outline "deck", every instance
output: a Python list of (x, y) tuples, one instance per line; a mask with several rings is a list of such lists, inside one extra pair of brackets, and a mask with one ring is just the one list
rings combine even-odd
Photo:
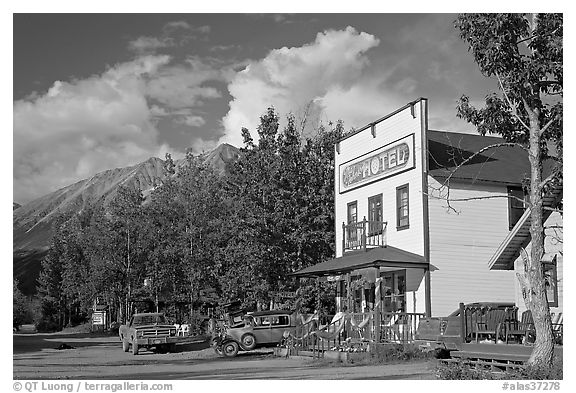
[[(529, 359), (534, 347), (520, 344), (505, 344), (483, 343), (463, 343), (460, 350), (452, 351), (450, 353), (451, 358), (441, 360), (446, 363), (462, 362), (478, 366), (482, 366), (492, 369), (503, 370), (523, 368), (525, 364)], [(563, 354), (563, 346), (555, 346), (554, 351), (555, 356), (562, 358)]]

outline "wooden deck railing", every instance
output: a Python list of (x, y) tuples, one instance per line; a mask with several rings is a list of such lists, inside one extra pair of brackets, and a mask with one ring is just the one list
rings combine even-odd
[(396, 343), (404, 344), (412, 342), (420, 319), (424, 317), (424, 313), (396, 313), (388, 312), (382, 313), (372, 312), (352, 313), (347, 314), (343, 327), (340, 320), (323, 324), (330, 316), (319, 322), (316, 318), (298, 326), (295, 330), (295, 341), (294, 346), (297, 351), (310, 351), (314, 357), (322, 357), (325, 351), (359, 342)]
[(387, 245), (386, 236), (387, 222), (381, 221), (370, 221), (365, 218), (361, 221), (347, 224), (343, 223), (342, 225), (343, 231), (342, 243), (343, 251), (362, 250), (366, 251), (367, 249), (377, 247), (384, 247)]

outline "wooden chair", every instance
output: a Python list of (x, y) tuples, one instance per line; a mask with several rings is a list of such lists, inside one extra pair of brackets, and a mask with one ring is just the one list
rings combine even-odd
[(497, 309), (495, 310), (488, 310), (483, 316), (482, 320), (476, 322), (475, 331), (475, 339), (478, 343), (481, 336), (485, 336), (489, 339), (492, 335), (494, 338), (494, 342), (496, 343), (500, 335), (503, 328), (504, 328), (504, 324), (508, 316), (508, 310)]
[(532, 315), (530, 310), (525, 310), (522, 314), (520, 321), (511, 321), (506, 324), (505, 335), (505, 342), (508, 344), (511, 337), (516, 339), (516, 341), (522, 341), (527, 344), (528, 338), (531, 333), (535, 333), (535, 329), (533, 320)]
[(397, 323), (399, 318), (398, 314), (392, 314), (385, 317), (385, 321), (381, 326), (381, 330), (383, 337), (384, 341), (389, 342), (399, 342), (400, 340)]
[(561, 345), (563, 344), (563, 314), (564, 313), (560, 312), (556, 314), (552, 314), (552, 327), (554, 338), (555, 343)]
[[(365, 339), (364, 334), (366, 333), (365, 330), (367, 330), (371, 327), (368, 325), (372, 318), (372, 317), (371, 313), (366, 313), (363, 315), (363, 319), (360, 323), (356, 323), (356, 322), (353, 316), (350, 319), (350, 323), (351, 329), (354, 334), (359, 336), (360, 339)], [(367, 335), (370, 336), (370, 334)]]

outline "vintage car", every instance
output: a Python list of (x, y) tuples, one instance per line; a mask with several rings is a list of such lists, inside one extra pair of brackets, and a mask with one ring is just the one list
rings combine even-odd
[(452, 350), (460, 349), (462, 343), (471, 342), (474, 338), (478, 323), (480, 323), (486, 320), (486, 315), (496, 310), (505, 314), (510, 318), (516, 318), (517, 309), (513, 303), (499, 302), (476, 302), (462, 305), (447, 317), (438, 317), (422, 318), (419, 323), (415, 336), (415, 342), (422, 350), (434, 350), (440, 357)]
[(217, 353), (230, 357), (236, 356), (239, 350), (249, 351), (259, 346), (276, 346), (282, 339), (285, 332), (288, 331), (293, 332), (296, 325), (296, 314), (292, 311), (272, 310), (270, 311), (262, 311), (250, 312), (244, 315), (242, 323), (233, 327), (228, 327), (215, 336), (212, 343)]
[(139, 313), (133, 315), (128, 324), (119, 326), (119, 334), (124, 352), (128, 352), (131, 345), (133, 354), (137, 355), (140, 348), (149, 348), (154, 347), (161, 350), (173, 351), (176, 344), (179, 340), (176, 336), (176, 327), (166, 321), (164, 314), (160, 313)]

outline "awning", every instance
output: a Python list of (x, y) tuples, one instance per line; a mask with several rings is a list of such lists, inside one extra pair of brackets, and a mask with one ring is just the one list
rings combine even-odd
[[(530, 230), (531, 222), (531, 209), (527, 209), (500, 245), (495, 253), (491, 258), (488, 263), (490, 270), (514, 270), (514, 262), (519, 256), (521, 248), (525, 248), (531, 240)], [(543, 198), (543, 207), (553, 207), (563, 196), (562, 188), (553, 190)], [(543, 216), (544, 221), (550, 216), (551, 210), (544, 209)]]
[(303, 269), (290, 275), (300, 277), (317, 277), (350, 272), (357, 269), (372, 267), (420, 268), (425, 269), (429, 268), (429, 264), (423, 256), (390, 246), (374, 248), (365, 251), (359, 251), (345, 254), (344, 256), (329, 260)]

